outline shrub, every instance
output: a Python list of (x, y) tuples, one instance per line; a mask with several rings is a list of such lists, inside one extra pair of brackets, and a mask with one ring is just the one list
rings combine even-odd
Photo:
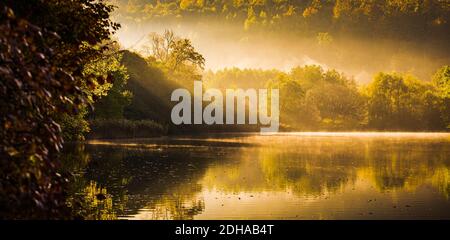
[(90, 122), (91, 131), (86, 138), (93, 139), (97, 139), (104, 138), (102, 139), (113, 138), (142, 138), (160, 136), (167, 133), (167, 127), (154, 121), (150, 120), (137, 120), (115, 119), (97, 119)]

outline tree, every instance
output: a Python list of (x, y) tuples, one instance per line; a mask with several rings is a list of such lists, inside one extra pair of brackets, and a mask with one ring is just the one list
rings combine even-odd
[(353, 80), (349, 80), (342, 74), (334, 70), (324, 71), (321, 66), (311, 65), (310, 66), (298, 67), (293, 68), (290, 73), (291, 78), (300, 84), (306, 90), (305, 101), (311, 108), (315, 108), (318, 114), (318, 122), (320, 122), (320, 127), (328, 129), (357, 128), (361, 127), (363, 121), (365, 116), (365, 107), (364, 100), (357, 88)]
[(85, 64), (100, 56), (103, 50), (97, 46), (103, 41), (109, 39), (111, 32), (117, 29), (118, 25), (109, 20), (109, 15), (114, 8), (102, 1), (82, 0), (67, 1), (55, 0), (42, 1), (38, 0), (22, 1), (8, 0), (0, 3), (0, 86), (1, 94), (0, 109), (1, 113), (0, 124), (0, 165), (0, 218), (59, 218), (70, 217), (65, 204), (65, 185), (67, 179), (58, 167), (59, 163), (57, 156), (62, 147), (63, 141), (60, 124), (56, 123), (59, 114), (76, 114), (88, 102), (86, 93), (98, 80), (83, 74)]
[(131, 91), (125, 89), (126, 87), (128, 76), (125, 71), (123, 66), (119, 67), (121, 68), (110, 73), (113, 79), (112, 86), (108, 91), (106, 96), (101, 97), (98, 101), (95, 102), (93, 116), (98, 119), (120, 119), (124, 118), (124, 109), (131, 103), (132, 95)]
[(381, 129), (398, 128), (401, 124), (400, 119), (402, 115), (401, 110), (402, 103), (401, 100), (401, 96), (407, 92), (407, 87), (401, 77), (397, 75), (391, 75), (379, 73), (369, 87), (369, 106), (368, 110), (369, 114), (369, 125), (376, 128)]
[(272, 88), (279, 89), (280, 95), (280, 121), (282, 128), (295, 129), (314, 129), (319, 121), (319, 113), (315, 105), (308, 104), (305, 97), (305, 91), (299, 82), (294, 80), (289, 75), (281, 73), (276, 79), (268, 82), (268, 88)]
[(146, 53), (149, 64), (159, 66), (164, 70), (171, 80), (184, 85), (191, 84), (193, 80), (198, 80), (201, 78), (199, 71), (204, 69), (205, 60), (203, 56), (196, 51), (189, 39), (178, 38), (171, 30), (166, 30), (162, 35), (155, 33), (150, 34), (150, 39), (149, 44), (143, 46), (143, 48)]
[(444, 122), (445, 127), (448, 129), (450, 128), (450, 66), (444, 66), (435, 73), (433, 77), (433, 83), (437, 88), (439, 91), (439, 95), (441, 99), (441, 118)]
[(309, 89), (313, 87), (313, 86), (321, 81), (323, 77), (323, 70), (320, 66), (316, 65), (307, 65), (309, 66), (300, 67), (296, 67), (292, 69), (291, 68), (290, 74), (294, 80), (298, 81), (305, 89)]
[(442, 106), (444, 106), (442, 99), (436, 94), (436, 88), (432, 85), (428, 83), (420, 81), (411, 76), (405, 75), (379, 73), (368, 87), (368, 114), (369, 126), (379, 129), (424, 129), (434, 130), (443, 129), (445, 126), (443, 121)]
[(445, 98), (450, 98), (450, 66), (446, 65), (448, 66), (444, 66), (435, 73), (432, 80), (435, 85), (436, 85), (440, 92), (440, 95)]
[(92, 117), (98, 119), (122, 119), (124, 116), (124, 109), (131, 103), (132, 95), (131, 91), (126, 89), (127, 82), (129, 78), (126, 67), (122, 63), (123, 53), (120, 52), (118, 44), (113, 42), (109, 50), (104, 53), (104, 57), (93, 62), (87, 65), (84, 71), (100, 76), (111, 76), (111, 82), (100, 85), (96, 88), (94, 94), (99, 98), (94, 103), (94, 109), (92, 113)]
[(329, 130), (338, 129), (360, 129), (363, 123), (365, 115), (365, 102), (363, 98), (355, 87), (344, 85), (326, 83), (317, 86), (308, 91), (307, 100), (308, 104), (316, 106), (320, 115), (322, 127)]

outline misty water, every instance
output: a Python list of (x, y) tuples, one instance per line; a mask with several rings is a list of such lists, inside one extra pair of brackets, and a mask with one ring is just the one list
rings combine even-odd
[[(78, 177), (74, 185), (83, 186), (93, 182), (106, 190), (108, 198), (112, 199), (112, 209), (119, 218), (130, 219), (450, 219), (450, 134), (440, 133), (282, 133), (275, 135), (243, 134), (230, 134), (179, 136), (132, 140), (98, 140), (70, 146), (65, 158)], [(80, 186), (78, 194), (84, 194)]]

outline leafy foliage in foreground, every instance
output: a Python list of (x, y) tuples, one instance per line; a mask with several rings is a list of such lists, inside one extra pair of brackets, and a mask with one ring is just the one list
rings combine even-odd
[(1, 141), (0, 150), (0, 218), (15, 219), (28, 218), (56, 218), (71, 217), (66, 208), (64, 186), (67, 179), (59, 170), (59, 162), (56, 154), (61, 150), (63, 142), (60, 124), (57, 123), (63, 114), (74, 115), (88, 103), (87, 92), (97, 83), (105, 80), (83, 74), (83, 66), (101, 55), (102, 49), (95, 46), (103, 41), (109, 39), (110, 33), (119, 27), (108, 19), (113, 8), (102, 1), (82, 0), (67, 1), (55, 0), (42, 1), (38, 0), (24, 1), (8, 0), (0, 4), (0, 98), (0, 137)]

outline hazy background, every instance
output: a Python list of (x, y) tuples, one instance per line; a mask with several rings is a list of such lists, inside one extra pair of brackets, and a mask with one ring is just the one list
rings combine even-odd
[(448, 49), (445, 51), (433, 49), (433, 44), (417, 44), (409, 41), (389, 40), (376, 40), (357, 38), (350, 36), (340, 36), (339, 39), (333, 38), (331, 42), (323, 43), (315, 37), (309, 38), (288, 33), (279, 33), (258, 31), (249, 34), (239, 25), (210, 21), (207, 24), (203, 22), (195, 22), (177, 23), (169, 22), (141, 23), (121, 21), (122, 27), (116, 35), (123, 47), (132, 50), (141, 51), (144, 44), (148, 43), (148, 34), (152, 32), (161, 33), (166, 29), (171, 29), (179, 36), (190, 39), (195, 47), (206, 58), (206, 69), (215, 70), (232, 67), (245, 68), (272, 69), (274, 68), (288, 72), (292, 67), (315, 64), (327, 69), (332, 68), (342, 72), (361, 83), (366, 83), (370, 81), (374, 74), (381, 71), (388, 72), (394, 71), (411, 73), (424, 80), (429, 80), (432, 74), (440, 67), (450, 61), (450, 54)]

